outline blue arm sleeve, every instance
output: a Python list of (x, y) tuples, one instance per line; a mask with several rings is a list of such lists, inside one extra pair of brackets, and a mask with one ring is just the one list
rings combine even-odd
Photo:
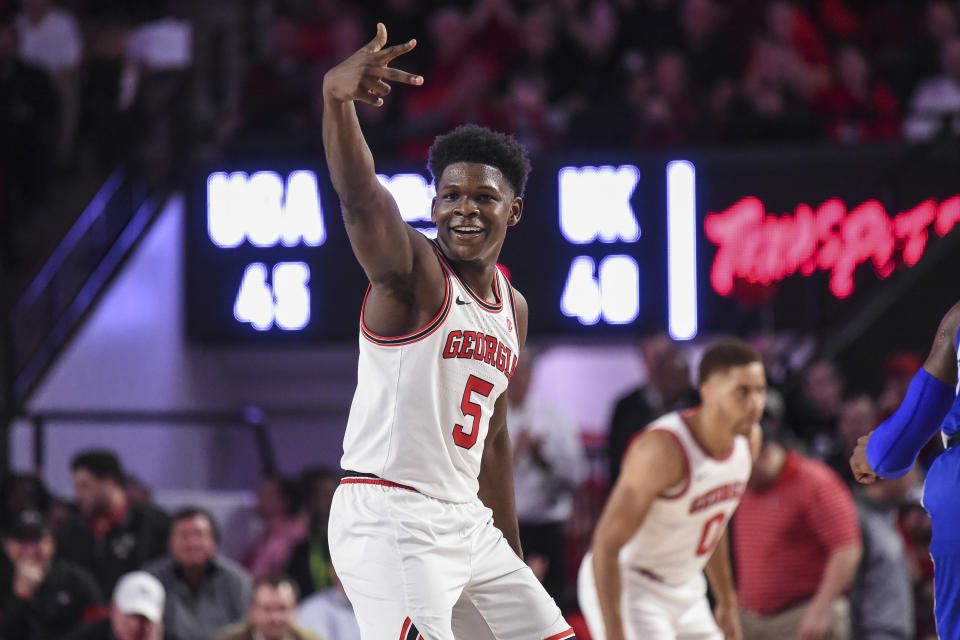
[(892, 478), (904, 476), (912, 467), (921, 449), (937, 431), (954, 401), (954, 390), (948, 385), (921, 368), (912, 380), (905, 397), (894, 414), (880, 425), (873, 433), (867, 446), (867, 459), (871, 467), (879, 477)]

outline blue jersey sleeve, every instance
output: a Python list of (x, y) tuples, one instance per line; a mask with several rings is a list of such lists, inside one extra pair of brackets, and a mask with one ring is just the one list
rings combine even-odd
[(921, 449), (939, 429), (955, 398), (953, 389), (921, 368), (912, 380), (904, 399), (894, 414), (880, 425), (872, 434), (867, 447), (867, 459), (873, 471), (883, 478), (900, 477), (907, 473), (913, 465)]

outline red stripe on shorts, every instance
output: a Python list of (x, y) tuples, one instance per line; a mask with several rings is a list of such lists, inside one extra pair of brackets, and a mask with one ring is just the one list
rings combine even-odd
[(399, 640), (404, 640), (411, 623), (411, 618), (407, 617), (404, 622), (399, 638)]
[(341, 479), (340, 484), (370, 484), (389, 487), (399, 488), (412, 491), (417, 491), (412, 487), (381, 479), (369, 478), (348, 477)]
[(545, 640), (562, 640), (575, 637), (574, 629), (570, 628), (567, 630), (544, 639)]

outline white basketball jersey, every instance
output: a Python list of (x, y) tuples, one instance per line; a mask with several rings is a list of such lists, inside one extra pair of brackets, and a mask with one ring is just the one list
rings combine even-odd
[(462, 503), (476, 500), (483, 447), (496, 400), (506, 389), (516, 367), (519, 346), (512, 287), (498, 268), (493, 289), (496, 301), (493, 305), (475, 294), (456, 274), (437, 248), (438, 259), (446, 277), (446, 290), (441, 311), (427, 326), (412, 334), (398, 337), (379, 337), (365, 327), (361, 309), (361, 329), (357, 387), (348, 419), (341, 465), (344, 470), (373, 474), (385, 480), (411, 487), (426, 495), (443, 500)]
[(622, 549), (619, 556), (621, 565), (633, 568), (655, 579), (670, 584), (686, 583), (702, 570), (740, 501), (751, 471), (752, 457), (748, 437), (736, 435), (731, 453), (722, 459), (711, 456), (697, 442), (680, 412), (665, 414), (646, 428), (667, 431), (675, 438), (686, 456), (687, 474), (685, 481), (655, 499), (642, 525)]

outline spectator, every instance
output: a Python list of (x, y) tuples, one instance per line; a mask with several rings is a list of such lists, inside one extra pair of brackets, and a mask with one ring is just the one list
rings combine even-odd
[(922, 18), (923, 30), (904, 50), (901, 55), (902, 61), (898, 76), (902, 95), (912, 94), (920, 80), (943, 74), (942, 51), (945, 42), (960, 35), (958, 28), (957, 11), (947, 0), (930, 0), (925, 5)]
[(839, 453), (846, 454), (846, 450), (840, 451), (840, 444), (837, 439), (837, 424), (843, 404), (845, 384), (843, 377), (835, 365), (827, 360), (816, 360), (808, 365), (803, 373), (799, 393), (788, 398), (787, 414), (786, 421), (815, 458), (825, 460)]
[(23, 10), (16, 18), (16, 27), (20, 37), (20, 54), (23, 59), (42, 68), (55, 77), (74, 73), (80, 64), (83, 46), (78, 24), (72, 14), (64, 9), (54, 6), (52, 0), (23, 0)]
[(313, 109), (313, 74), (300, 58), (298, 50), (298, 28), (290, 17), (279, 14), (270, 26), (269, 51), (265, 59), (251, 66), (246, 72), (242, 83), (240, 111), (236, 125), (238, 137), (247, 140), (256, 140), (263, 145), (270, 136), (284, 136), (283, 144), (289, 144), (290, 140), (306, 131), (315, 121)]
[(717, 83), (726, 80), (735, 80), (739, 75), (743, 67), (743, 45), (731, 37), (731, 30), (724, 23), (725, 15), (716, 0), (682, 0), (678, 21), (683, 33), (683, 51), (688, 62), (689, 74), (694, 86), (711, 93)]
[(3, 510), (0, 528), (6, 530), (19, 514), (25, 510), (32, 509), (46, 515), (51, 503), (51, 497), (43, 482), (35, 474), (8, 474), (0, 487), (0, 504)]
[(834, 640), (850, 638), (850, 605), (843, 595), (852, 583), (861, 555), (861, 541), (855, 506), (850, 492), (839, 477), (824, 464), (791, 451), (778, 441), (782, 435), (765, 427), (765, 441), (733, 523), (733, 544), (744, 640), (765, 640), (771, 638), (828, 638)]
[(775, 44), (781, 47), (786, 58), (786, 68), (789, 80), (795, 89), (805, 98), (812, 96), (827, 86), (830, 77), (829, 68), (829, 52), (815, 24), (804, 10), (795, 3), (784, 0), (774, 0), (767, 5), (767, 33)]
[(745, 141), (768, 142), (805, 140), (817, 136), (820, 132), (820, 125), (806, 102), (805, 92), (807, 88), (802, 72), (798, 72), (795, 55), (787, 46), (766, 36), (758, 36), (754, 41), (738, 94), (730, 108), (721, 138), (741, 142)]
[(120, 576), (140, 568), (148, 562), (164, 554), (167, 546), (168, 516), (147, 504), (130, 503), (124, 489), (125, 475), (116, 454), (103, 450), (89, 450), (76, 455), (71, 466), (76, 499), (81, 514), (65, 523), (58, 536), (58, 546), (61, 557), (81, 565), (97, 577), (102, 592), (111, 593)]
[(143, 571), (135, 571), (121, 577), (113, 593), (109, 619), (85, 627), (68, 638), (70, 640), (163, 640), (163, 615), (165, 595), (163, 587), (155, 577)]
[(921, 82), (912, 97), (910, 113), (904, 125), (904, 134), (907, 139), (915, 141), (930, 140), (940, 135), (953, 136), (960, 135), (960, 37), (952, 37), (944, 42), (942, 48), (943, 74)]
[(695, 103), (689, 93), (686, 61), (681, 53), (674, 51), (666, 51), (659, 54), (654, 61), (652, 90), (644, 104), (640, 116), (640, 121), (636, 123), (638, 144), (643, 147), (665, 147), (679, 145), (689, 141), (691, 133), (698, 121), (698, 113)]
[(301, 598), (307, 597), (317, 591), (325, 589), (332, 584), (333, 567), (330, 563), (327, 530), (330, 508), (334, 492), (339, 484), (339, 474), (328, 468), (321, 467), (304, 472), (302, 481), (308, 525), (308, 536), (293, 549), (286, 573), (295, 581)]
[(255, 579), (279, 574), (287, 567), (293, 550), (307, 535), (306, 520), (300, 516), (300, 489), (294, 481), (278, 477), (268, 477), (263, 482), (258, 493), (256, 511), (264, 526), (264, 530), (256, 543), (245, 555), (243, 563)]
[(889, 88), (882, 82), (872, 77), (869, 63), (860, 50), (852, 46), (844, 46), (835, 57), (835, 80), (829, 88), (816, 96), (815, 103), (826, 118), (829, 136), (838, 142), (851, 143), (873, 140), (896, 140), (900, 133), (900, 118), (898, 101)]
[(646, 425), (664, 413), (694, 406), (699, 402), (699, 398), (690, 381), (689, 364), (665, 334), (652, 334), (643, 338), (640, 343), (640, 354), (647, 373), (647, 382), (618, 400), (615, 407), (608, 436), (608, 458), (609, 480), (611, 487), (619, 475), (622, 457), (632, 436)]
[(539, 400), (529, 393), (532, 372), (535, 361), (532, 350), (527, 349), (520, 357), (507, 391), (510, 434), (514, 456), (514, 483), (521, 544), (528, 561), (532, 555), (541, 555), (546, 562), (546, 572), (542, 581), (548, 593), (558, 603), (564, 602), (565, 570), (565, 525), (572, 515), (574, 495), (587, 474), (585, 456), (576, 425), (556, 407)]
[(406, 138), (401, 150), (405, 157), (423, 158), (436, 135), (462, 122), (486, 122), (491, 114), (493, 85), (501, 70), (499, 61), (489, 56), (487, 52), (474, 46), (476, 37), (466, 15), (459, 9), (446, 6), (435, 11), (429, 18), (428, 27), (429, 41), (425, 44), (433, 50), (430, 67), (425, 69), (424, 76), (427, 80), (418, 90), (404, 94), (402, 135)]
[(220, 629), (241, 620), (251, 597), (252, 581), (250, 575), (238, 564), (220, 555), (217, 551), (218, 530), (212, 515), (199, 507), (185, 507), (176, 512), (171, 519), (169, 555), (145, 568), (163, 584), (166, 595), (164, 614), (164, 627), (168, 640), (208, 640)]
[(897, 524), (900, 507), (906, 504), (910, 493), (917, 487), (917, 475), (915, 470), (900, 478), (882, 480), (870, 485), (859, 485), (855, 491), (863, 542), (863, 555), (850, 597), (854, 638), (861, 640), (913, 640), (915, 632), (912, 579), (901, 532)]
[(106, 611), (95, 579), (84, 569), (67, 561), (55, 558), (56, 544), (43, 515), (37, 510), (23, 510), (16, 515), (4, 533), (3, 547), (14, 567), (12, 583), (3, 585), (2, 617), (0, 615), (0, 638), (15, 640), (45, 640), (62, 637), (89, 622), (105, 617)]
[(846, 481), (850, 484), (854, 479), (850, 467), (847, 453), (855, 448), (859, 437), (868, 434), (880, 424), (877, 407), (872, 398), (866, 395), (859, 395), (844, 401), (837, 424), (837, 431), (839, 446), (839, 451), (827, 460), (828, 464)]
[(288, 578), (261, 578), (256, 581), (246, 621), (222, 631), (216, 640), (320, 640), (318, 636), (297, 626), (294, 621), (296, 611), (297, 597), (295, 585)]
[(59, 125), (59, 146), (57, 154), (60, 160), (66, 160), (72, 145), (77, 123), (78, 109), (78, 97), (77, 74), (83, 51), (83, 45), (78, 24), (72, 14), (61, 8), (54, 6), (52, 0), (24, 0), (23, 11), (15, 18), (15, 25), (20, 37), (19, 49), (22, 59), (43, 69), (50, 75), (59, 91), (61, 106)]
[(361, 640), (360, 631), (353, 608), (344, 591), (342, 585), (334, 572), (332, 572), (332, 585), (328, 588), (313, 595), (303, 600), (297, 610), (297, 622), (305, 629), (317, 635), (325, 640)]

